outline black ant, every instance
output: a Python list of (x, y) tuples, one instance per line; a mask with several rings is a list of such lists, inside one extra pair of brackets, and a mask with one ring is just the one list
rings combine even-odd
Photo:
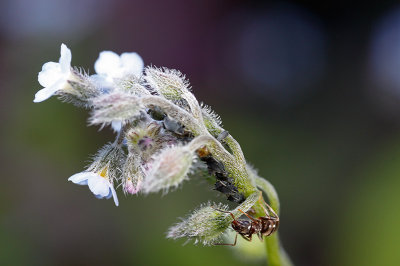
[[(238, 234), (242, 236), (246, 241), (252, 241), (252, 235), (256, 234), (262, 242), (264, 236), (269, 236), (273, 233), (278, 229), (280, 221), (278, 215), (274, 211), (263, 199), (260, 192), (260, 198), (264, 202), (268, 209), (268, 211), (263, 204), (261, 205), (265, 212), (266, 216), (255, 218), (249, 215), (240, 209), (237, 209), (251, 220), (237, 220), (232, 212), (216, 209), (217, 210), (226, 213), (228, 213), (232, 216), (233, 220), (231, 224), (232, 228), (236, 231), (235, 239), (233, 244), (219, 243), (214, 245), (226, 245), (235, 246), (237, 242), (237, 238)], [(271, 212), (272, 216), (268, 213)]]

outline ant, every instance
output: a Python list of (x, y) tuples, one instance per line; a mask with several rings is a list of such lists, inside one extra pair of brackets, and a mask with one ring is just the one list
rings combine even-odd
[[(255, 218), (249, 215), (240, 209), (237, 209), (251, 220), (237, 220), (232, 212), (222, 210), (214, 208), (219, 211), (226, 213), (228, 213), (232, 216), (233, 220), (231, 224), (232, 228), (236, 231), (235, 239), (233, 244), (225, 243), (219, 243), (214, 245), (224, 245), (235, 246), (237, 242), (237, 238), (238, 234), (242, 236), (246, 241), (252, 241), (252, 235), (256, 234), (262, 242), (264, 236), (269, 236), (277, 230), (279, 226), (279, 217), (274, 211), (264, 200), (260, 192), (260, 197), (268, 209), (268, 211), (263, 204), (261, 205), (265, 212), (266, 216)], [(268, 213), (272, 212), (272, 216)]]

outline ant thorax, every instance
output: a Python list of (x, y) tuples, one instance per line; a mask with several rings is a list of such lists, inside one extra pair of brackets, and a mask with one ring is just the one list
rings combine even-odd
[(234, 220), (231, 225), (234, 230), (240, 234), (252, 234), (254, 233), (254, 229), (251, 221), (247, 220)]

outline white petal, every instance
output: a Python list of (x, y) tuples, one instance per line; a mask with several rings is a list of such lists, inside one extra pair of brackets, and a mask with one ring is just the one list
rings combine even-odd
[(104, 51), (99, 54), (99, 57), (96, 61), (94, 66), (96, 73), (101, 74), (108, 75), (112, 75), (117, 71), (120, 66), (120, 60), (119, 56), (115, 53), (111, 51)]
[(112, 184), (110, 183), (109, 182), (111, 192), (114, 200), (115, 205), (118, 206), (119, 206), (119, 203), (116, 192)]
[(59, 61), (61, 67), (61, 71), (64, 72), (69, 72), (71, 67), (71, 58), (72, 60), (71, 50), (64, 44), (62, 44), (61, 47), (61, 55)]
[(59, 63), (51, 62), (47, 62), (42, 66), (42, 70), (38, 75), (38, 80), (40, 84), (44, 87), (48, 87), (54, 84), (57, 80), (61, 78), (62, 76), (61, 68)]
[(115, 132), (119, 132), (121, 130), (122, 126), (122, 122), (118, 120), (114, 121), (112, 121), (111, 124), (111, 126), (114, 131)]
[(49, 98), (53, 95), (59, 90), (63, 88), (62, 87), (65, 82), (64, 80), (60, 80), (53, 85), (49, 87), (44, 88), (38, 91), (35, 95), (34, 101), (32, 102), (38, 103), (36, 102), (41, 102)]
[(144, 67), (144, 63), (142, 59), (137, 53), (133, 52), (129, 53), (125, 53), (121, 54), (121, 59), (123, 66), (123, 67), (126, 72), (131, 73), (137, 76), (140, 76), (142, 72)]
[(76, 184), (83, 185), (87, 185), (87, 182), (84, 182), (91, 178), (97, 176), (95, 173), (89, 172), (81, 172), (76, 174), (75, 174), (68, 178), (68, 181), (70, 181)]
[(103, 196), (101, 197), (106, 197), (109, 193), (109, 182), (104, 178), (98, 175), (95, 176), (97, 177), (93, 177), (89, 179), (88, 180), (88, 185), (90, 190), (96, 195)]
[[(94, 74), (89, 77), (90, 80), (94, 85), (96, 87), (102, 91), (102, 93), (108, 93), (113, 87), (113, 83), (104, 75)], [(104, 90), (106, 91), (103, 91)]]

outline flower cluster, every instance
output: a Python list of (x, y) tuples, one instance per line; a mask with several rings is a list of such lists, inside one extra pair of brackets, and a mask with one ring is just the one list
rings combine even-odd
[[(114, 198), (115, 205), (119, 205), (116, 188), (120, 186), (125, 194), (149, 193), (161, 191), (165, 193), (179, 186), (191, 176), (207, 176), (214, 184), (214, 189), (223, 194), (238, 207), (231, 211), (237, 216), (250, 210), (259, 217), (265, 215), (259, 199), (259, 190), (260, 179), (253, 169), (247, 165), (240, 147), (234, 138), (222, 127), (220, 118), (207, 106), (199, 103), (191, 91), (189, 82), (181, 72), (165, 68), (145, 67), (140, 56), (135, 53), (124, 53), (120, 55), (110, 51), (101, 52), (94, 66), (96, 74), (90, 75), (79, 69), (71, 67), (71, 51), (62, 43), (60, 62), (49, 62), (44, 64), (38, 77), (39, 83), (44, 87), (35, 94), (34, 102), (41, 102), (55, 95), (62, 100), (90, 110), (89, 125), (112, 126), (116, 134), (116, 139), (99, 150), (86, 170), (71, 176), (68, 180), (78, 185), (87, 185), (97, 198)], [(168, 237), (175, 238), (186, 237), (207, 244), (216, 243), (232, 222), (232, 216), (225, 213), (227, 206), (216, 205), (221, 211), (208, 204), (197, 210), (185, 220), (170, 229)]]

